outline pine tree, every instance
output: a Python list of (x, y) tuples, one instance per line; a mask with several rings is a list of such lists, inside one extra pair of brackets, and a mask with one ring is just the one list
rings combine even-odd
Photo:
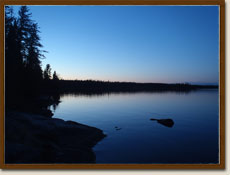
[(22, 57), (25, 64), (27, 64), (28, 60), (27, 61), (28, 50), (28, 46), (29, 42), (28, 42), (30, 35), (31, 29), (31, 25), (32, 27), (33, 21), (31, 19), (31, 14), (27, 6), (21, 6), (21, 7), (18, 13), (19, 16), (18, 21), (18, 32), (20, 43), (20, 48)]
[(56, 71), (54, 71), (53, 75), (53, 79), (54, 81), (58, 81), (59, 79), (58, 74), (57, 76)]
[(5, 9), (5, 36), (7, 37), (9, 33), (10, 27), (12, 26), (13, 22), (15, 19), (13, 14), (14, 12), (13, 13), (13, 8), (9, 6), (6, 6)]
[(44, 80), (46, 80), (46, 81), (51, 79), (51, 69), (50, 64), (47, 64), (45, 69), (44, 72)]
[(13, 14), (13, 8), (6, 5), (5, 10), (5, 64), (6, 90), (6, 94), (8, 97), (13, 96), (16, 94), (19, 94), (22, 88), (21, 82), (22, 76), (22, 67), (23, 67), (21, 55), (20, 51), (20, 47), (18, 35), (18, 28), (16, 19)]
[(31, 18), (32, 13), (31, 15), (27, 6), (21, 6), (20, 11), (19, 9), (18, 26), (18, 35), (20, 46), (20, 51), (24, 66), (23, 76), (24, 78), (23, 84), (26, 91), (34, 94), (39, 93), (41, 87), (43, 77), (42, 76), (42, 72), (41, 63), (40, 59), (44, 58), (43, 51), (42, 49), (41, 51), (42, 45), (40, 42), (40, 38), (39, 33), (38, 24), (34, 22)]
[(41, 81), (42, 78), (42, 74), (41, 63), (40, 59), (44, 58), (44, 55), (43, 55), (41, 50), (40, 49), (42, 46), (40, 42), (40, 38), (38, 34), (39, 30), (38, 29), (37, 23), (33, 23), (31, 27), (30, 36), (28, 39), (28, 49), (27, 62), (26, 66), (30, 71), (30, 73), (35, 77), (33, 78)]

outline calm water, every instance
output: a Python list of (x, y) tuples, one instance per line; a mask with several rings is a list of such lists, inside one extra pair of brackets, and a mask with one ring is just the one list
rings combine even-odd
[[(98, 96), (70, 95), (61, 96), (61, 101), (55, 112), (54, 117), (61, 118), (65, 120), (70, 120), (102, 129), (108, 135), (93, 148), (97, 158), (96, 163), (218, 163), (219, 159), (219, 146), (218, 142), (219, 126), (219, 109), (218, 90), (201, 90), (188, 93), (162, 92), (164, 93), (132, 93), (110, 94)], [(163, 119), (172, 119), (174, 123), (173, 127), (168, 127), (161, 124), (156, 121), (151, 121), (150, 118)]]

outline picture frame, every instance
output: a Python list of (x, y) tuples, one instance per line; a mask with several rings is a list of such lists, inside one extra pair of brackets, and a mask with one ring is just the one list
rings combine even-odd
[[(0, 64), (1, 69), (0, 78), (0, 92), (1, 96), (0, 101), (0, 123), (1, 127), (0, 136), (0, 168), (5, 169), (224, 169), (225, 167), (225, 0), (194, 0), (190, 1), (184, 0), (103, 0), (105, 1), (97, 0), (50, 0), (49, 1), (43, 0), (0, 0), (0, 21), (1, 25), (0, 36), (0, 57), (1, 55)], [(5, 140), (5, 98), (5, 86), (4, 82), (5, 78), (5, 65), (4, 58), (5, 54), (4, 45), (4, 24), (4, 5), (117, 5), (115, 6), (124, 5), (167, 5), (173, 5), (177, 6), (182, 5), (215, 5), (219, 6), (220, 10), (219, 17), (220, 17), (219, 32), (220, 30), (219, 37), (219, 71), (219, 124), (219, 156), (220, 154), (219, 164), (6, 164), (4, 160), (5, 160)]]

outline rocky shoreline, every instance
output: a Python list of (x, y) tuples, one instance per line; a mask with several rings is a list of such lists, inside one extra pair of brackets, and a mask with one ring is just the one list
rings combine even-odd
[(96, 157), (93, 151), (92, 152), (92, 147), (95, 145), (106, 136), (102, 130), (92, 127), (80, 124), (76, 122), (70, 121), (65, 121), (61, 119), (47, 117), (43, 115), (39, 114), (33, 114), (22, 112), (11, 111), (7, 111), (5, 118), (5, 164), (16, 163), (25, 163), (29, 164), (33, 163), (95, 163)]

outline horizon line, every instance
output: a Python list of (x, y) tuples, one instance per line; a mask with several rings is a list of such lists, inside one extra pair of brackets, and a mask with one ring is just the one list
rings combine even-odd
[(156, 82), (143, 82), (127, 81), (118, 81), (104, 80), (88, 79), (68, 79), (60, 78), (60, 80), (73, 81), (92, 81), (103, 82), (118, 83), (131, 83), (146, 84), (181, 84), (196, 85), (210, 85), (219, 86), (219, 82), (215, 83), (210, 83), (212, 82), (207, 83), (203, 82), (178, 82), (172, 83)]

